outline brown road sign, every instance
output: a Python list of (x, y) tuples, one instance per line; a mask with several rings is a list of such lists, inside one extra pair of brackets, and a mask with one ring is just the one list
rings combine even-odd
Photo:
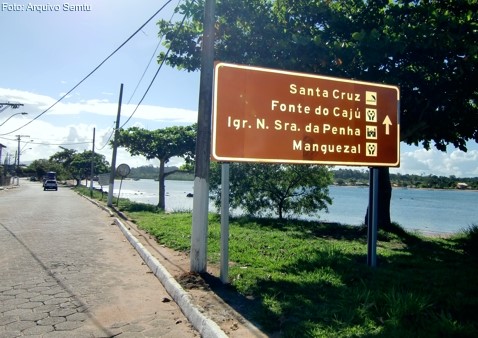
[(270, 69), (223, 63), (216, 63), (215, 70), (212, 145), (212, 158), (218, 161), (243, 162), (297, 163), (366, 166), (377, 166), (398, 167), (400, 162), (399, 149), (399, 89), (393, 86)]

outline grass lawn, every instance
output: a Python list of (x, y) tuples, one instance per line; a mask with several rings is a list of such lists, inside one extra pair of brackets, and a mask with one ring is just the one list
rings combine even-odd
[[(391, 232), (380, 231), (377, 249), (378, 267), (373, 269), (366, 265), (367, 244), (365, 228), (291, 220), (240, 218), (231, 220), (229, 246), (231, 287), (251, 301), (250, 309), (251, 319), (268, 333), (280, 333), (280, 337), (478, 337), (478, 227), (474, 226), (460, 234), (447, 238), (432, 238), (406, 232), (398, 226)], [(192, 217), (191, 213), (167, 213), (148, 211), (136, 211), (142, 207), (125, 202), (124, 210), (141, 228), (145, 229), (161, 243), (177, 250), (189, 252)], [(208, 259), (211, 265), (219, 263), (220, 221), (219, 215), (209, 215)]]
[[(241, 294), (255, 300), (253, 318), (267, 332), (281, 332), (281, 337), (340, 337), (363, 336), (398, 337), (478, 337), (478, 262), (476, 252), (465, 244), (470, 243), (469, 238), (463, 235), (450, 238), (428, 238), (406, 233), (398, 227), (395, 234), (380, 232), (378, 246), (378, 268), (372, 269), (366, 266), (366, 232), (363, 228), (298, 221), (285, 221), (241, 218), (232, 220), (230, 226), (230, 274), (232, 286)], [(191, 213), (165, 213), (131, 212), (130, 216), (161, 243), (172, 248), (189, 252), (191, 228)], [(213, 264), (219, 262), (220, 220), (217, 215), (211, 215), (209, 221), (208, 259)]]

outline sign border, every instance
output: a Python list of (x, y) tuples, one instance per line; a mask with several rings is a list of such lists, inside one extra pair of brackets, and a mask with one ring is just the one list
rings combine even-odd
[[(295, 164), (330, 165), (357, 166), (376, 167), (400, 167), (400, 91), (398, 86), (362, 81), (318, 75), (314, 74), (260, 67), (235, 64), (217, 61), (214, 66), (214, 82), (213, 95), (212, 120), (212, 133), (211, 156), (212, 160), (219, 162), (273, 163), (280, 164)], [(354, 84), (363, 85), (386, 88), (395, 90), (397, 95), (397, 138), (396, 142), (397, 146), (397, 156), (396, 161), (392, 163), (378, 162), (359, 162), (337, 161), (303, 160), (277, 159), (269, 159), (217, 156), (216, 149), (217, 140), (216, 136), (218, 92), (218, 79), (220, 67), (225, 67), (242, 69), (269, 73), (282, 74), (290, 76), (297, 76), (324, 80), (327, 81), (344, 82)]]

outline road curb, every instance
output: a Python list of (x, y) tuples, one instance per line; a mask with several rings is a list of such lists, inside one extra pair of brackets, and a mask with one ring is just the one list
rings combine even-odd
[(181, 309), (190, 322), (201, 335), (201, 337), (208, 338), (226, 338), (228, 337), (215, 322), (203, 315), (193, 304), (191, 296), (186, 292), (174, 278), (144, 246), (138, 241), (121, 221), (116, 217), (113, 222), (118, 226), (130, 243), (136, 250), (150, 269), (161, 282), (166, 290)]

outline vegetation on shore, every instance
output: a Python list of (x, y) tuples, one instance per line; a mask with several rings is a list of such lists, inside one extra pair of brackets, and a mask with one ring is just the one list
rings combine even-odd
[[(378, 267), (373, 269), (366, 266), (366, 232), (364, 228), (293, 220), (239, 218), (231, 220), (229, 248), (231, 289), (243, 297), (245, 315), (269, 333), (280, 333), (280, 337), (405, 337), (477, 337), (478, 331), (478, 226), (474, 226), (448, 238), (431, 238), (408, 232), (396, 225), (393, 232), (380, 231), (378, 240)], [(120, 207), (128, 216), (165, 246), (188, 253), (190, 247), (191, 213), (167, 213), (154, 211), (154, 207), (120, 200)], [(218, 215), (209, 215), (208, 258), (211, 264), (218, 264), (220, 257), (220, 220)]]
[[(459, 183), (465, 183), (468, 189), (478, 190), (478, 177), (470, 178), (461, 178), (453, 176), (446, 177), (444, 176), (429, 175), (397, 174), (390, 174), (391, 184), (396, 187), (421, 188), (444, 189), (456, 189)], [(334, 183), (338, 185), (368, 185), (369, 181), (369, 174), (368, 170), (346, 169), (331, 169), (334, 179)], [(159, 172), (159, 167), (150, 166), (143, 166), (131, 169), (130, 178), (147, 179), (157, 179)], [(180, 171), (168, 176), (167, 180), (194, 180), (194, 173)]]
[[(390, 183), (395, 187), (421, 188), (434, 189), (471, 189), (478, 190), (478, 177), (470, 178), (460, 178), (453, 176), (446, 177), (444, 176), (429, 175), (397, 174), (390, 174)], [(335, 184), (340, 185), (368, 185), (369, 181), (369, 174), (368, 170), (338, 169), (333, 171)]]

